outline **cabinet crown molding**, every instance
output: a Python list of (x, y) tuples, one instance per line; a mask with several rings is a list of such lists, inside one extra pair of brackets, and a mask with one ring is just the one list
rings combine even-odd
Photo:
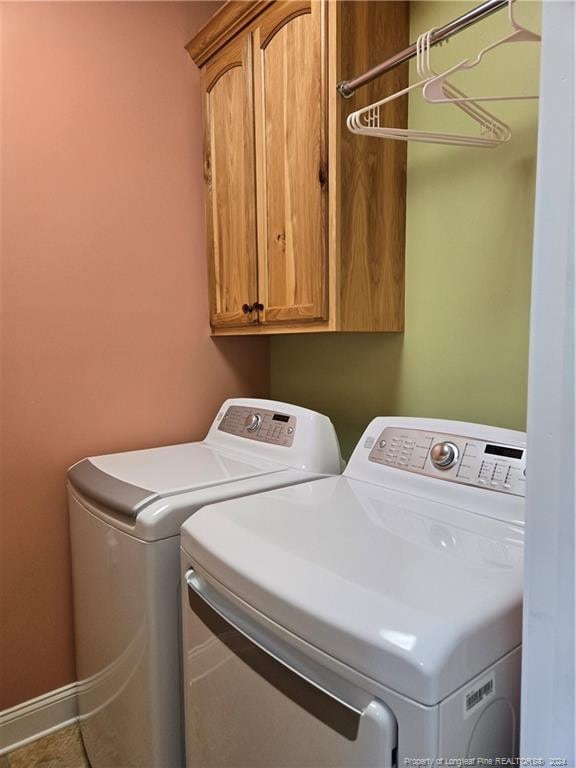
[(201, 67), (215, 54), (268, 7), (273, 4), (274, 0), (228, 0), (209, 20), (186, 46), (186, 49), (197, 66)]

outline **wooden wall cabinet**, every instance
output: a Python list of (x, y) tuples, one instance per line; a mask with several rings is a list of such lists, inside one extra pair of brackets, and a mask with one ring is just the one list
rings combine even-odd
[[(404, 251), (406, 144), (356, 136), (348, 131), (344, 122), (348, 112), (406, 84), (408, 71), (402, 66), (346, 101), (336, 92), (336, 82), (365, 70), (408, 44), (408, 3), (364, 0), (278, 0), (270, 2), (227, 2), (186, 47), (201, 70), (204, 101), (204, 138), (211, 328), (214, 335), (347, 331), (402, 331), (404, 311)], [(388, 117), (392, 125), (406, 126), (406, 101), (391, 102)]]

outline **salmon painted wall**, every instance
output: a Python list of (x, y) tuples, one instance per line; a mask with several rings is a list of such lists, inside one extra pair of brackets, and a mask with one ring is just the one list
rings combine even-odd
[(75, 680), (65, 469), (82, 456), (202, 438), (219, 403), (229, 395), (268, 395), (268, 361), (266, 340), (212, 340), (208, 337), (201, 142), (201, 107), (198, 71), (182, 47), (216, 7), (211, 3), (83, 3), (2, 3), (2, 399), (1, 403), (3, 479), (0, 534), (1, 598), (0, 639), (0, 710)]

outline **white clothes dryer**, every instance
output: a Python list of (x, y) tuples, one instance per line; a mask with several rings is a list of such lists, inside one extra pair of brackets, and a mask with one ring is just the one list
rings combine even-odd
[(181, 693), (179, 532), (181, 524), (201, 507), (214, 502), (315, 479), (342, 471), (338, 441), (330, 419), (312, 411), (284, 403), (252, 399), (235, 399), (224, 402), (204, 441), (88, 458), (74, 465), (68, 472), (69, 505), (72, 552), (77, 676), (79, 681), (79, 711), (82, 736), (92, 768), (180, 768), (184, 763)]
[(181, 539), (187, 764), (191, 768), (391, 768), (395, 766), (466, 765), (475, 760), (514, 757), (518, 749), (526, 449), (524, 433), (468, 423), (422, 419), (377, 418), (367, 427), (343, 475), (204, 508), (184, 524)]

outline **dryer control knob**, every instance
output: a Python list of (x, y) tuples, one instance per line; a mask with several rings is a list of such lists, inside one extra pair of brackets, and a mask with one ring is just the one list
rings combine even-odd
[(446, 470), (455, 465), (459, 457), (459, 451), (457, 446), (453, 443), (448, 441), (444, 441), (433, 446), (430, 453), (431, 460), (434, 466), (441, 470)]
[(254, 432), (260, 427), (262, 420), (262, 416), (258, 413), (254, 413), (246, 417), (245, 422), (246, 430), (250, 432)]

